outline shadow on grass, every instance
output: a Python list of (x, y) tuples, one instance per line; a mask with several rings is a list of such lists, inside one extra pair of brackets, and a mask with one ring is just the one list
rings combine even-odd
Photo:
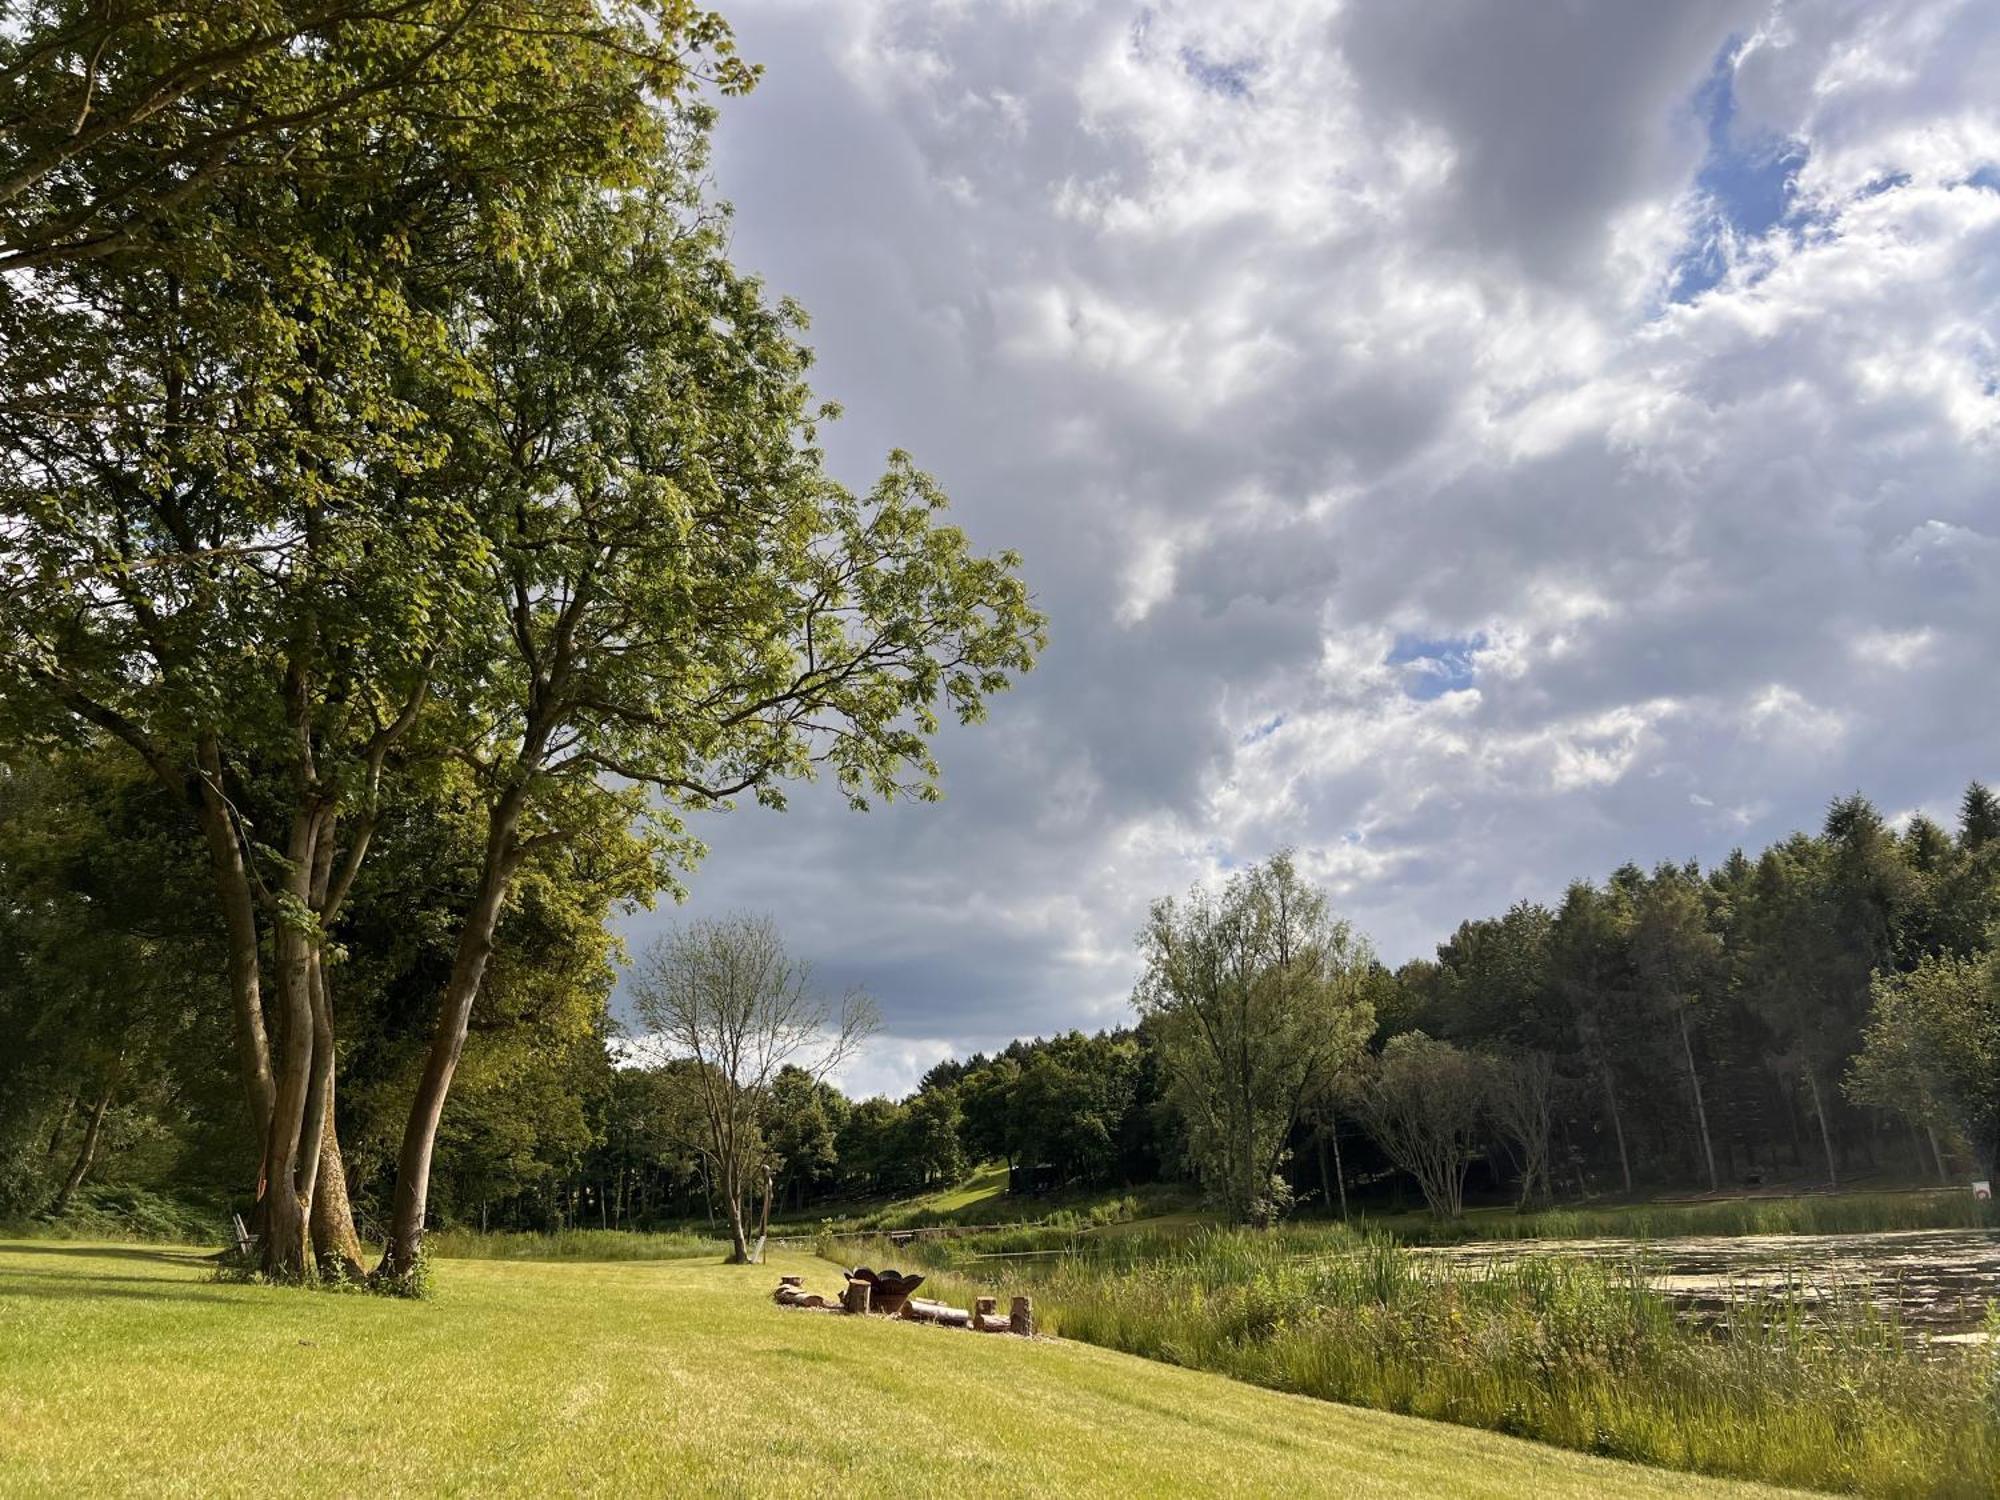
[[(204, 1270), (214, 1265), (210, 1253), (184, 1247), (97, 1247), (29, 1242), (5, 1242), (0, 1249), (13, 1262), (0, 1267), (0, 1297), (41, 1300), (94, 1300), (107, 1298), (160, 1301), (226, 1301), (231, 1299), (202, 1283), (171, 1276), (118, 1274), (118, 1263), (134, 1262), (188, 1270)], [(44, 1265), (25, 1265), (20, 1262), (31, 1257), (49, 1261)], [(98, 1270), (81, 1263), (89, 1260), (107, 1264)]]
[[(105, 1299), (141, 1300), (178, 1303), (186, 1301), (232, 1302), (237, 1300), (203, 1286), (133, 1277), (119, 1278), (57, 1273), (0, 1273), (0, 1299), (97, 1301)], [(113, 1285), (112, 1282), (135, 1283), (153, 1287), (158, 1290), (141, 1290), (132, 1285)], [(47, 1280), (27, 1281), (30, 1276), (43, 1277)]]
[(117, 1259), (190, 1266), (210, 1264), (214, 1259), (214, 1252), (184, 1246), (120, 1247), (56, 1244), (31, 1241), (0, 1241), (0, 1252), (9, 1255), (67, 1257), (89, 1259)]

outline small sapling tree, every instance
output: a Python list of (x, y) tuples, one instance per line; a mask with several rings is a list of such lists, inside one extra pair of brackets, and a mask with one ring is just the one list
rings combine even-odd
[(1487, 1114), (1492, 1077), (1490, 1061), (1418, 1030), (1393, 1036), (1365, 1074), (1355, 1094), (1355, 1108), (1370, 1134), (1389, 1158), (1416, 1178), (1429, 1207), (1438, 1218), (1457, 1218), (1462, 1214), (1464, 1182), (1469, 1165), (1480, 1155), (1480, 1136)]
[[(767, 918), (740, 915), (694, 923), (646, 948), (634, 970), (631, 996), (651, 1049), (693, 1063), (683, 1076), (699, 1107), (704, 1128), (702, 1144), (728, 1218), (734, 1264), (761, 1263), (778, 1164), (767, 1128), (774, 1090), (789, 1068), (815, 1084), (853, 1054), (878, 1025), (875, 1008), (865, 995), (852, 991), (833, 1003), (814, 991), (809, 966), (788, 956), (774, 924)], [(752, 1229), (752, 1197), (761, 1204)]]

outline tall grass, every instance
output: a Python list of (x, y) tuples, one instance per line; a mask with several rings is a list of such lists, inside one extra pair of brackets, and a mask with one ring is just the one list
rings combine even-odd
[[(1445, 1245), (1484, 1240), (1631, 1240), (1635, 1243), (1693, 1237), (1730, 1237), (2000, 1228), (2000, 1212), (1962, 1192), (1829, 1195), (1553, 1210), (1529, 1214), (1478, 1211), (1454, 1222), (1416, 1215), (1356, 1219), (1352, 1224), (1298, 1219), (1270, 1231), (1264, 1239), (1296, 1257), (1331, 1252), (1352, 1246), (1360, 1235), (1382, 1236), (1411, 1245)], [(965, 1236), (933, 1251), (933, 1259), (958, 1265), (987, 1256), (1051, 1256), (1071, 1248), (1112, 1266), (1156, 1259), (1165, 1247), (1184, 1242), (1204, 1229), (1201, 1220), (1177, 1219), (1153, 1230), (1139, 1214), (1145, 1203), (1128, 1200), (1132, 1213), (1115, 1204), (1088, 1215), (1056, 1214), (1042, 1220)], [(1096, 1231), (1137, 1218), (1136, 1224), (1116, 1234), (1097, 1235)]]
[(970, 1296), (983, 1286), (1032, 1290), (1042, 1326), (1061, 1335), (1282, 1390), (1501, 1431), (1589, 1452), (1700, 1472), (1887, 1497), (2000, 1496), (2000, 1347), (1938, 1353), (1864, 1299), (1807, 1305), (1797, 1293), (1753, 1293), (1736, 1303), (1721, 1325), (1690, 1325), (1648, 1283), (1642, 1259), (1621, 1266), (1549, 1256), (1473, 1268), (1406, 1254), (1392, 1239), (1319, 1231), (1325, 1253), (1301, 1258), (1295, 1237), (1209, 1229), (1190, 1236), (1118, 1235), (1048, 1261), (972, 1262), (963, 1241), (905, 1249), (904, 1256), (934, 1267), (940, 1294)]
[(427, 1250), (436, 1257), (454, 1259), (546, 1261), (636, 1261), (689, 1259), (725, 1255), (730, 1249), (728, 1241), (689, 1232), (648, 1232), (576, 1228), (550, 1232), (498, 1231), (483, 1233), (467, 1229), (443, 1229), (426, 1236)]
[(1962, 1189), (1927, 1192), (1832, 1194), (1620, 1206), (1599, 1209), (1565, 1208), (1530, 1214), (1479, 1213), (1451, 1222), (1412, 1215), (1371, 1221), (1411, 1243), (1445, 1243), (1476, 1239), (1670, 1238), (1679, 1237), (1864, 1233), (2000, 1227), (2000, 1212)]

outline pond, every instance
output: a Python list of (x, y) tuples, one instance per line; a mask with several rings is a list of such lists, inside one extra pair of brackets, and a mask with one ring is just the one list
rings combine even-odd
[(1471, 1242), (1422, 1252), (1461, 1266), (1497, 1265), (1527, 1256), (1569, 1255), (1613, 1262), (1640, 1261), (1652, 1286), (1698, 1316), (1713, 1314), (1752, 1295), (1792, 1293), (1808, 1305), (1863, 1295), (1939, 1343), (1980, 1343), (1989, 1300), (2000, 1300), (2000, 1230), (1949, 1230), (1830, 1235), (1787, 1235), (1669, 1239), (1642, 1243), (1616, 1239)]

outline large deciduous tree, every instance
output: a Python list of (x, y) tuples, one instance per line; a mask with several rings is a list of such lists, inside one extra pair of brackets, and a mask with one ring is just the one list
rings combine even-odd
[(695, 853), (680, 816), (746, 794), (782, 807), (784, 782), (828, 773), (854, 808), (906, 793), (935, 798), (937, 766), (928, 748), (942, 709), (967, 724), (1032, 661), (1043, 631), (1009, 555), (979, 557), (959, 530), (938, 523), (945, 495), (901, 453), (865, 498), (832, 483), (823, 469), (796, 308), (771, 304), (724, 260), (721, 221), (700, 211), (678, 161), (640, 191), (614, 196), (580, 192), (561, 208), (567, 234), (562, 254), (488, 267), (458, 345), (478, 395), (462, 405), (452, 461), (420, 482), (479, 497), (486, 582), (475, 611), (482, 628), (435, 730), (477, 778), (485, 799), (486, 851), (404, 1135), (385, 1271), (406, 1273), (422, 1242), (428, 1165), (440, 1116), (514, 870), (537, 850), (632, 822), (645, 827), (661, 885)]
[(175, 5), (149, 0), (28, 0), (10, 8), (0, 39), (0, 272), (123, 256), (168, 259), (176, 243), (209, 227), (213, 208), (289, 179), (376, 174), (387, 183), (415, 172), (447, 174), (504, 164), (522, 187), (550, 172), (605, 166), (647, 121), (646, 93), (670, 98), (696, 67), (729, 88), (749, 81), (720, 19), (685, 0), (257, 0)]
[[(474, 0), (378, 13), (387, 31), (315, 28), (283, 4), (255, 8), (256, 36), (301, 24), (310, 44), (251, 48), (272, 67), (232, 65), (165, 90), (166, 138), (136, 117), (50, 162), (23, 135), (9, 236), (33, 250), (0, 292), (0, 713), (14, 734), (115, 738), (190, 807), (206, 839), (224, 926), (245, 1093), (264, 1154), (264, 1270), (282, 1278), (312, 1274), (312, 1250), (354, 1264), (352, 1225), (317, 1211), (341, 1164), (331, 1125), (336, 1055), (327, 948), (396, 780), (450, 762), (475, 782), (483, 851), (404, 1131), (384, 1281), (403, 1281), (418, 1260), (437, 1127), (514, 878), (540, 852), (604, 839), (631, 819), (646, 821), (648, 870), (661, 882), (694, 851), (673, 815), (830, 767), (853, 801), (935, 787), (927, 740), (940, 704), (967, 720), (1031, 658), (1041, 629), (1007, 558), (983, 559), (933, 517), (943, 495), (903, 458), (864, 501), (823, 478), (794, 312), (731, 271), (694, 187), (707, 115), (682, 97), (698, 69), (742, 86), (719, 21), (687, 6), (599, 6), (584, 0)], [(171, 66), (178, 12), (104, 30), (88, 46), (100, 121), (120, 116), (123, 83)], [(198, 189), (125, 216), (99, 210), (144, 196), (146, 153), (173, 155), (221, 119), (256, 118)], [(74, 27), (99, 12), (48, 7), (5, 61), (29, 70), (77, 59)], [(16, 93), (16, 115), (46, 121), (50, 105)], [(263, 129), (289, 89), (297, 118)]]
[(1185, 1121), (1193, 1161), (1206, 1187), (1233, 1218), (1269, 1225), (1290, 1201), (1281, 1170), (1294, 1129), (1359, 1054), (1375, 1023), (1360, 983), (1370, 964), (1365, 944), (1331, 913), (1327, 899), (1300, 876), (1289, 854), (1281, 853), (1233, 878), (1219, 893), (1198, 887), (1184, 897), (1157, 901), (1138, 941), (1147, 966), (1134, 1000), (1158, 1038), (1170, 1099)]
[(323, 946), (366, 850), (389, 762), (407, 746), (439, 662), (465, 659), (452, 634), (480, 577), (477, 513), (460, 497), (410, 482), (448, 454), (440, 410), (467, 386), (445, 339), (475, 268), (498, 257), (551, 254), (560, 226), (536, 210), (549, 197), (620, 186), (667, 145), (691, 71), (711, 59), (725, 88), (747, 83), (715, 18), (678, 3), (649, 9), (571, 0), (177, 7), (49, 0), (10, 25), (0, 59), (0, 373), (0, 715), (15, 733), (73, 733), (82, 724), (121, 742), (192, 808), (206, 838), (228, 944), (244, 1093), (262, 1148), (264, 1270), (279, 1277), (310, 1275), (309, 1220), (324, 1223), (319, 1252), (353, 1265), (359, 1251), (345, 1213), (317, 1214), (321, 1184), (340, 1176), (330, 1120), (334, 1046)]

